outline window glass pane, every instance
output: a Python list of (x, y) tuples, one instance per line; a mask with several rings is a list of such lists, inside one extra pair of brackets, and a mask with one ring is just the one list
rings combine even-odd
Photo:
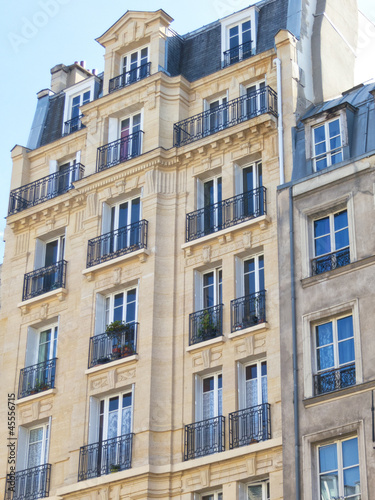
[(330, 234), (319, 238), (315, 239), (315, 256), (319, 256), (331, 252)]
[(336, 250), (340, 250), (341, 249), (349, 246), (349, 236), (348, 229), (345, 229), (341, 230), (335, 234), (335, 244)]
[(361, 492), (360, 491), (360, 477), (359, 466), (344, 470), (344, 490), (345, 496), (353, 495), (353, 494)]
[(324, 347), (317, 350), (317, 368), (319, 371), (334, 367), (334, 352), (333, 345), (329, 345), (331, 346)]
[(333, 473), (329, 474), (323, 475), (320, 478), (320, 489), (321, 493), (320, 500), (333, 500), (339, 498), (338, 489), (338, 477), (337, 473)]
[(329, 445), (319, 447), (319, 471), (322, 472), (334, 471), (337, 470), (337, 444), (331, 444)]
[(327, 162), (327, 158), (325, 156), (324, 158), (317, 160), (316, 161), (316, 170), (319, 171), (326, 168), (328, 166)]
[(248, 499), (251, 500), (263, 500), (262, 495), (262, 486), (261, 484), (259, 485), (250, 485), (248, 488)]
[(319, 143), (315, 145), (315, 156), (320, 156), (325, 154), (326, 152), (326, 145), (324, 141), (323, 143)]
[(329, 126), (329, 134), (331, 138), (336, 136), (340, 136), (340, 128), (339, 119), (333, 121), (331, 121), (328, 126)]
[(331, 164), (333, 165), (342, 161), (343, 160), (342, 156), (342, 152), (340, 151), (331, 156)]
[(334, 215), (334, 225), (335, 231), (348, 227), (348, 223), (347, 212), (346, 210), (343, 211), (338, 213)]
[(339, 343), (339, 363), (340, 365), (354, 361), (355, 357), (354, 348), (354, 339), (350, 339)]
[(316, 328), (317, 336), (316, 334), (317, 341), (317, 345), (318, 347), (333, 343), (332, 323), (331, 322), (320, 325), (319, 324)]
[(208, 377), (210, 378), (205, 378), (203, 381), (203, 392), (205, 392), (212, 391), (214, 388), (214, 377)]
[(353, 337), (353, 325), (352, 316), (348, 316), (348, 317), (338, 319), (337, 322), (338, 335), (338, 339), (339, 341)]
[(357, 438), (353, 438), (342, 442), (343, 464), (344, 468), (359, 464), (358, 445), (358, 440)]
[(322, 126), (321, 126), (314, 128), (314, 139), (315, 143), (320, 143), (325, 141), (325, 129), (323, 124)]
[(88, 91), (83, 94), (82, 104), (85, 104), (90, 101), (90, 91)]
[(330, 233), (329, 217), (326, 217), (321, 219), (317, 220), (314, 221), (314, 233), (315, 237), (318, 237), (326, 235)]
[(114, 302), (113, 321), (122, 321), (123, 319), (123, 302), (124, 296), (123, 298), (123, 293), (122, 293), (115, 295), (114, 300)]
[[(148, 50), (148, 48), (145, 48), (141, 50), (141, 55), (142, 63), (143, 63), (147, 62)], [(143, 60), (146, 59), (146, 61)]]

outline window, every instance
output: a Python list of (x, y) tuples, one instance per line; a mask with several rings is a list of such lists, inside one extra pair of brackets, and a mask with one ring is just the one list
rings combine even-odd
[(196, 421), (210, 419), (222, 415), (222, 373), (217, 373), (207, 377), (201, 377), (197, 376), (196, 381)]
[(224, 96), (211, 101), (204, 101), (205, 112), (205, 123), (204, 121), (205, 135), (213, 134), (218, 131), (222, 130), (228, 126), (228, 110), (226, 105), (228, 101), (227, 96)]
[(264, 81), (262, 82), (258, 82), (246, 88), (246, 112), (244, 113), (248, 119), (263, 113), (266, 111), (266, 86)]
[(108, 144), (98, 148), (97, 169), (99, 171), (121, 163), (141, 154), (142, 146), (142, 132), (141, 128), (142, 120), (142, 113), (137, 113), (133, 115), (126, 116), (120, 119), (112, 117), (109, 118), (108, 133)]
[(145, 47), (123, 57), (122, 64), (122, 72), (123, 74), (127, 73), (126, 77), (126, 81), (125, 85), (132, 83), (148, 76), (148, 47)]
[(222, 270), (218, 268), (212, 271), (203, 274), (203, 287), (202, 291), (203, 295), (203, 309), (208, 308), (218, 304), (222, 304)]
[(200, 500), (221, 500), (223, 499), (222, 492), (215, 492), (211, 493), (205, 494), (199, 497)]
[(71, 124), (70, 131), (73, 132), (78, 129), (78, 119), (81, 115), (80, 111), (80, 107), (89, 102), (90, 102), (90, 90), (87, 90), (81, 94), (74, 96), (71, 101), (71, 108), (70, 119), (72, 120)]
[(319, 274), (340, 267), (344, 266), (350, 263), (349, 233), (347, 209), (337, 212), (313, 221), (314, 241), (314, 258), (312, 262), (312, 274)]
[(247, 493), (246, 500), (270, 500), (270, 486), (268, 481), (261, 481), (263, 482), (253, 483), (247, 485)]
[(264, 255), (257, 255), (247, 259), (241, 259), (236, 256), (236, 290), (237, 298), (231, 302), (232, 327), (232, 331), (239, 330), (250, 327), (265, 321), (265, 293), (264, 270)]
[(268, 402), (267, 387), (267, 361), (259, 361), (246, 366), (239, 363), (238, 367), (239, 371), (239, 405), (240, 409), (251, 408)]
[(335, 119), (327, 122), (313, 128), (313, 153), (314, 163), (316, 171), (319, 171), (329, 166), (333, 165), (342, 161), (343, 160), (342, 137), (339, 117)]
[(197, 189), (197, 207), (199, 211), (199, 216), (197, 222), (200, 228), (201, 236), (212, 233), (221, 229), (222, 225), (222, 177), (215, 177), (215, 178), (205, 181), (198, 180)]
[(80, 179), (80, 164), (76, 164), (76, 160), (74, 158), (73, 160), (66, 162), (62, 164), (58, 165), (57, 169), (58, 175), (56, 179), (56, 183), (57, 195), (62, 194), (73, 188), (73, 182)]
[(63, 120), (63, 136), (74, 132), (84, 127), (81, 121), (82, 115), (80, 108), (94, 99), (95, 94), (98, 89), (95, 76), (83, 80), (71, 86), (64, 90), (65, 96), (65, 100)]
[(320, 500), (334, 500), (339, 498), (345, 500), (360, 500), (361, 493), (358, 446), (358, 437), (347, 439), (334, 442), (318, 447), (319, 476), (320, 494)]
[(224, 33), (222, 30), (222, 37), (225, 41), (224, 50), (224, 57), (223, 66), (225, 67), (252, 56), (255, 52), (255, 42), (252, 35), (252, 20), (248, 17), (243, 18), (243, 15), (239, 17), (238, 14), (230, 17), (225, 21), (224, 19), (223, 25)]
[(320, 394), (333, 391), (356, 384), (353, 320), (352, 316), (348, 315), (331, 321), (322, 323), (315, 326), (316, 367), (315, 384), (315, 394)]

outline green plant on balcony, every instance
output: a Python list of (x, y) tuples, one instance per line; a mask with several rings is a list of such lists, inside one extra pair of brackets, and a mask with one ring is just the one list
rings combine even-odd
[(110, 472), (113, 473), (117, 472), (121, 470), (121, 468), (120, 464), (111, 464), (110, 467)]
[(219, 332), (220, 328), (219, 320), (216, 319), (213, 314), (206, 310), (205, 310), (202, 316), (199, 321), (198, 332), (197, 336), (199, 340), (204, 340), (216, 337)]

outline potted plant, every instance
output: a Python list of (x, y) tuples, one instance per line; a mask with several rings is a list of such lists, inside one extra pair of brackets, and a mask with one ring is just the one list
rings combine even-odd
[(198, 331), (198, 335), (197, 335), (200, 340), (204, 340), (212, 338), (216, 336), (218, 331), (218, 324), (215, 322), (213, 317), (208, 310), (205, 310), (200, 320)]
[(133, 343), (132, 341), (126, 341), (123, 346), (122, 348), (122, 352), (123, 356), (128, 356), (134, 354), (134, 350)]
[(120, 464), (111, 464), (110, 467), (110, 472), (113, 473), (120, 471), (121, 467)]

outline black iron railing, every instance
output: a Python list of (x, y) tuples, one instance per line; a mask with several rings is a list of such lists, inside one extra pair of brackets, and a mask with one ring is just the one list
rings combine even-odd
[(271, 428), (270, 405), (271, 404), (265, 403), (260, 405), (237, 411), (229, 414), (229, 447), (231, 449), (266, 440), (271, 438)]
[(179, 147), (190, 143), (229, 127), (233, 126), (262, 114), (269, 113), (277, 117), (277, 96), (273, 89), (267, 86), (248, 94), (232, 100), (227, 103), (221, 105), (174, 124), (174, 146)]
[(121, 330), (114, 332), (106, 333), (94, 336), (90, 338), (89, 357), (88, 367), (90, 368), (94, 366), (130, 356), (136, 353), (137, 345), (137, 337), (138, 323), (127, 323)]
[(85, 127), (82, 122), (81, 120), (83, 116), (83, 114), (80, 115), (69, 120), (65, 122), (64, 123), (64, 130), (63, 135), (65, 136), (77, 131)]
[(8, 212), (8, 216), (16, 213), (60, 195), (74, 188), (73, 182), (79, 180), (83, 177), (85, 167), (81, 163), (77, 163), (68, 168), (44, 177), (36, 181), (20, 187), (11, 191)]
[(151, 62), (146, 63), (136, 68), (134, 68), (127, 72), (125, 72), (109, 80), (109, 93), (111, 93), (143, 79), (150, 76), (150, 72)]
[(349, 247), (321, 256), (312, 259), (312, 274), (315, 275), (330, 271), (343, 266), (350, 264), (350, 251)]
[(97, 153), (97, 157), (96, 170), (97, 172), (101, 171), (138, 156), (141, 154), (142, 144), (142, 134), (145, 132), (139, 131), (114, 141), (98, 148)]
[(189, 345), (191, 345), (223, 335), (222, 334), (222, 326), (223, 304), (220, 304), (189, 314)]
[(67, 263), (64, 259), (55, 264), (47, 267), (41, 268), (25, 274), (24, 278), (23, 295), (22, 300), (24, 301), (48, 292), (60, 288), (66, 288), (66, 273)]
[(21, 398), (47, 390), (55, 387), (56, 358), (21, 369), (20, 374), (18, 394), (18, 398)]
[(184, 461), (224, 451), (225, 449), (225, 417), (221, 416), (216, 417), (204, 420), (185, 426)]
[(233, 332), (253, 326), (262, 323), (266, 321), (266, 303), (265, 298), (266, 290), (263, 290), (231, 301), (231, 331)]
[(315, 395), (317, 395), (342, 389), (356, 384), (356, 374), (355, 363), (340, 368), (329, 370), (324, 371), (314, 375), (314, 381)]
[(186, 215), (186, 241), (188, 242), (209, 234), (228, 228), (246, 221), (266, 214), (266, 187), (260, 187), (208, 206), (202, 208)]
[(255, 55), (255, 51), (252, 47), (252, 41), (249, 41), (223, 52), (224, 59), (223, 62), (223, 66), (224, 68), (230, 65), (238, 62), (248, 58)]
[(87, 261), (87, 267), (90, 267), (143, 248), (147, 248), (148, 221), (144, 220), (140, 220), (140, 221), (102, 235), (93, 239), (89, 240), (88, 244)]
[(133, 433), (129, 433), (124, 435), (84, 446), (80, 448), (79, 462), (78, 481), (84, 480), (131, 468)]
[(51, 465), (49, 464), (46, 464), (31, 468), (24, 470), (18, 471), (13, 474), (7, 474), (5, 490), (5, 500), (35, 500), (40, 498), (44, 498), (49, 496)]

